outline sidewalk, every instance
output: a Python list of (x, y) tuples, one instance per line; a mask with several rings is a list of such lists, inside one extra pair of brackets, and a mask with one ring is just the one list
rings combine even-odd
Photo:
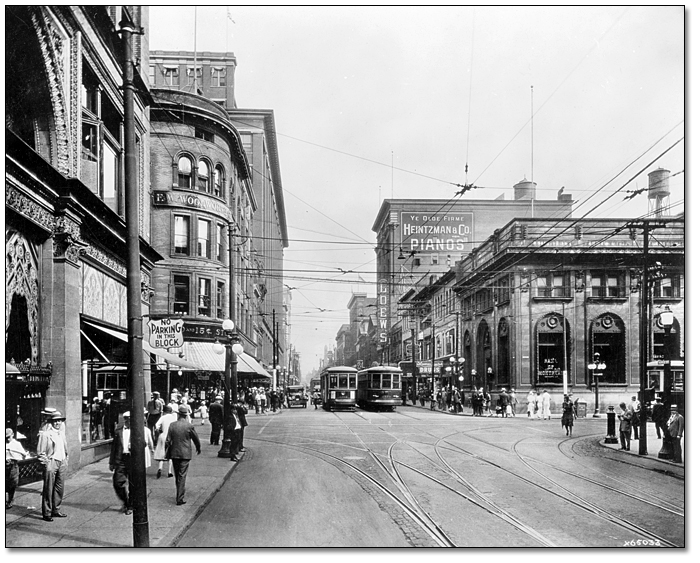
[[(133, 515), (123, 515), (122, 505), (112, 487), (112, 473), (109, 469), (109, 458), (104, 459), (77, 470), (67, 478), (61, 511), (67, 514), (68, 518), (55, 518), (53, 522), (43, 521), (41, 511), (42, 481), (20, 486), (16, 491), (13, 508), (5, 511), (5, 548), (57, 547), (61, 548), (88, 547), (133, 547)], [(158, 462), (153, 461), (146, 473), (149, 535), (150, 547), (169, 547), (191, 524), (232, 473), (246, 452), (238, 455), (239, 462), (232, 462), (227, 458), (218, 458), (219, 446), (209, 445), (210, 424), (200, 425), (200, 418), (192, 420), (201, 440), (201, 455), (194, 455), (190, 464), (186, 482), (186, 505), (176, 506), (175, 478), (167, 478), (167, 462), (160, 479), (156, 479)], [(267, 416), (277, 413), (257, 415), (253, 412), (248, 417)]]
[[(658, 454), (662, 446), (663, 440), (657, 438), (654, 423), (647, 422), (647, 455), (639, 456), (639, 440), (631, 440), (630, 451), (624, 451), (620, 449), (618, 430), (618, 424), (616, 421), (616, 436), (619, 443), (611, 444), (607, 444), (603, 438), (599, 441), (600, 445), (608, 449), (617, 451), (621, 455), (638, 457), (644, 459), (652, 459), (661, 463), (680, 468), (684, 468), (686, 451), (685, 448), (685, 435), (681, 440), (683, 456), (683, 463), (676, 463), (672, 461), (658, 458)], [(600, 424), (600, 432), (603, 437), (607, 433), (607, 418), (606, 414), (602, 414), (600, 418), (593, 418), (590, 414), (585, 418), (577, 418), (575, 422), (575, 426), (582, 424)], [(452, 416), (463, 416), (472, 417), (471, 409), (467, 408), (463, 413), (454, 413), (440, 410), (436, 407), (433, 411)], [(430, 410), (430, 404), (427, 400), (424, 406), (421, 406), (419, 401), (414, 405), (408, 400), (405, 406), (409, 406), (426, 410)], [(528, 420), (527, 413), (518, 413), (515, 419)], [(562, 414), (558, 413), (553, 413), (552, 420), (560, 420)], [(492, 419), (504, 418), (494, 413)], [(490, 418), (488, 416), (479, 418)]]

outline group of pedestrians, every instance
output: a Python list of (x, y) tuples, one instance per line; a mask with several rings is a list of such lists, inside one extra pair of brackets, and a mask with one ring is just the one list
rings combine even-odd
[[(673, 462), (682, 463), (682, 449), (681, 442), (684, 432), (684, 417), (680, 413), (676, 404), (670, 405), (670, 413), (667, 418), (664, 406), (657, 398), (652, 408), (652, 417), (658, 439), (668, 438), (672, 442), (673, 456)], [(630, 451), (631, 440), (639, 440), (640, 411), (642, 407), (636, 396), (633, 396), (628, 406), (624, 401), (619, 404), (620, 411), (617, 415), (619, 422), (620, 450)]]

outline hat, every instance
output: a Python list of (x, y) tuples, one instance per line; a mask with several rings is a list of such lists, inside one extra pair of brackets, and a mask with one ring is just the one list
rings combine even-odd
[(154, 391), (152, 394), (155, 396), (160, 396), (160, 393), (158, 391)]
[(670, 408), (672, 410), (676, 410), (678, 409), (678, 405), (674, 404), (672, 404)]
[(49, 417), (49, 420), (54, 421), (61, 421), (65, 420), (65, 417), (58, 411), (54, 409), (55, 413), (54, 411)]
[(6, 438), (8, 437), (12, 437), (14, 433), (12, 429), (8, 428), (7, 430), (6, 428)]
[(130, 418), (130, 411), (126, 411), (121, 415), (125, 418)]
[(58, 411), (54, 408), (50, 407), (45, 407), (41, 412), (42, 415), (44, 415), (48, 416)]
[(180, 414), (187, 415), (189, 414), (189, 410), (187, 406), (183, 404), (178, 407), (178, 413)]
[(218, 394), (215, 398), (215, 400), (223, 400), (223, 397), (219, 395)]

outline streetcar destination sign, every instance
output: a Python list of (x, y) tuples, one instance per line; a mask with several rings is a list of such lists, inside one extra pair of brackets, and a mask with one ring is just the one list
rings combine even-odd
[(184, 319), (177, 319), (163, 318), (155, 320), (149, 320), (148, 324), (150, 331), (149, 344), (154, 348), (158, 348), (165, 349), (173, 347), (181, 347), (184, 343)]

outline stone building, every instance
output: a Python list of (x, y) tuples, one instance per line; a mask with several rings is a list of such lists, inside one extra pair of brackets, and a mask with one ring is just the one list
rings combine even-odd
[[(6, 8), (6, 76), (13, 78), (6, 83), (6, 341), (6, 426), (26, 436), (25, 446), (35, 448), (42, 407), (53, 407), (65, 414), (71, 471), (108, 453), (110, 434), (92, 424), (88, 406), (95, 400), (109, 399), (107, 415), (116, 417), (127, 405), (126, 231), (124, 213), (124, 115), (122, 89), (122, 46), (117, 30), (122, 19), (144, 28), (146, 34), (133, 36), (136, 92), (134, 101), (141, 252), (142, 312), (148, 316), (151, 279), (154, 264), (162, 258), (150, 241), (149, 94), (145, 76), (138, 71), (148, 68), (148, 10), (144, 7), (110, 6), (10, 6)], [(150, 367), (157, 357), (144, 345), (144, 375), (148, 386)], [(23, 469), (23, 478), (33, 478), (35, 467)]]

